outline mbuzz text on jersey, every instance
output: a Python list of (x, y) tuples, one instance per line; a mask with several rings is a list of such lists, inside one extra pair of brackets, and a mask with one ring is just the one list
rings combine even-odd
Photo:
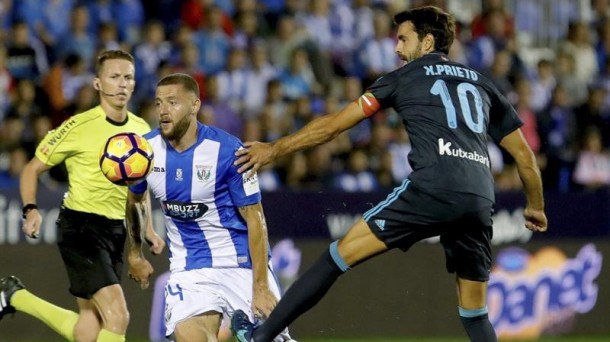
[(425, 74), (427, 76), (435, 76), (446, 75), (460, 77), (476, 81), (478, 80), (478, 74), (474, 71), (463, 67), (445, 64), (437, 64), (433, 65), (428, 65), (424, 66)]

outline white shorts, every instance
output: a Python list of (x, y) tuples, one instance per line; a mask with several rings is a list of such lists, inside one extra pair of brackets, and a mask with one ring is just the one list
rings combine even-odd
[[(241, 268), (204, 268), (200, 269), (177, 272), (171, 274), (165, 287), (165, 313), (166, 335), (172, 335), (177, 324), (182, 321), (206, 312), (217, 312), (223, 314), (223, 319), (229, 322), (233, 312), (239, 309), (243, 310), (255, 324), (263, 323), (255, 321), (251, 306), (253, 293), (252, 270)], [(268, 273), (270, 290), (275, 294), (278, 299), (282, 296), (275, 276), (270, 268)], [(286, 341), (291, 340), (287, 329), (273, 341)]]

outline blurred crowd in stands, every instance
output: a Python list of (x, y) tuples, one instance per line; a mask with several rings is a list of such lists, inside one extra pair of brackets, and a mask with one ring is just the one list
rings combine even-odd
[[(605, 0), (219, 0), (0, 0), (0, 188), (18, 187), (19, 173), (44, 135), (67, 118), (98, 104), (97, 93), (91, 86), (96, 55), (102, 50), (120, 48), (131, 52), (136, 60), (136, 89), (129, 109), (157, 127), (153, 93), (158, 79), (171, 72), (187, 72), (200, 83), (202, 104), (199, 121), (224, 129), (246, 141), (268, 141), (296, 130), (318, 115), (334, 111), (357, 98), (374, 79), (402, 65), (395, 55), (392, 15), (411, 6), (435, 4), (453, 13), (458, 21), (458, 37), (450, 52), (451, 59), (473, 67), (491, 79), (514, 105), (525, 124), (523, 130), (539, 161), (547, 191), (597, 191), (610, 189), (610, 3)], [(329, 144), (288, 156), (263, 169), (259, 174), (263, 190), (368, 191), (394, 187), (411, 171), (408, 164), (409, 139), (397, 114), (384, 110)], [(513, 162), (490, 141), (491, 160), (499, 191), (517, 190), (520, 184)], [(56, 166), (44, 181), (49, 187), (66, 181), (65, 169)]]

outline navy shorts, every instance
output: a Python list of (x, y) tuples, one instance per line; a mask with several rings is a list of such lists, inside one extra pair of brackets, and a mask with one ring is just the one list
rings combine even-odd
[(460, 193), (431, 193), (425, 192), (412, 185), (408, 180), (402, 186), (398, 187), (384, 200), (364, 214), (364, 219), (374, 234), (390, 248), (399, 248), (406, 251), (417, 242), (430, 237), (438, 236), (445, 251), (447, 272), (455, 273), (461, 278), (476, 281), (488, 281), (492, 259), (491, 251), (493, 202), (479, 196)]
[(70, 287), (70, 293), (77, 297), (89, 299), (101, 288), (120, 283), (123, 264), (123, 252), (126, 239), (126, 232), (123, 221), (110, 219), (98, 215), (76, 211), (66, 208), (62, 208), (57, 221), (57, 225), (59, 233), (58, 246), (69, 277)]

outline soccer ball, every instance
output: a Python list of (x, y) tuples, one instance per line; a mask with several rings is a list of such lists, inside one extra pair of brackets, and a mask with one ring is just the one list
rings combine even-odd
[(113, 183), (120, 185), (132, 185), (141, 181), (149, 174), (152, 169), (154, 155), (152, 147), (146, 139), (136, 133), (124, 132), (110, 137), (100, 151), (99, 160), (101, 170), (105, 177)]

